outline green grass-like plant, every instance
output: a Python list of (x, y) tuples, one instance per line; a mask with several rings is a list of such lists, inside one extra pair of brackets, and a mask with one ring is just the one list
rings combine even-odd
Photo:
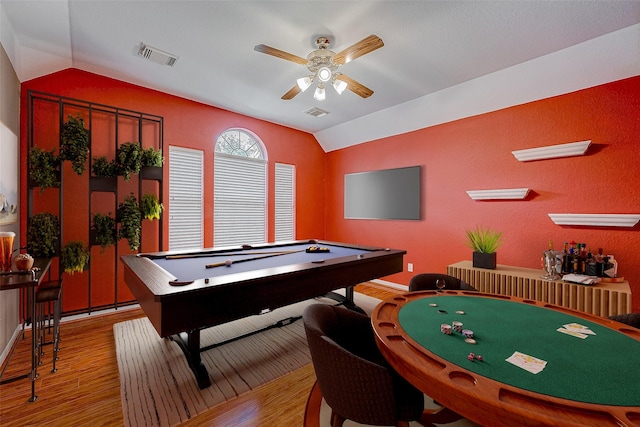
[(61, 251), (61, 265), (65, 273), (72, 274), (84, 271), (85, 267), (89, 260), (90, 254), (84, 243), (80, 241), (73, 241), (66, 244)]
[(487, 253), (495, 253), (502, 243), (502, 232), (497, 232), (489, 228), (476, 227), (476, 230), (466, 230), (467, 244), (474, 252)]

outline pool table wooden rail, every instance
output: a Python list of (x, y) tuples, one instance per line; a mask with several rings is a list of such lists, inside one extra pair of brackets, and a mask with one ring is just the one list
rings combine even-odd
[(405, 251), (392, 249), (361, 248), (374, 251), (365, 254), (354, 263), (354, 257), (330, 258), (319, 264), (310, 262), (263, 269), (211, 278), (207, 285), (201, 279), (187, 286), (171, 286), (168, 282), (176, 278), (155, 265), (152, 260), (140, 255), (122, 256), (125, 281), (161, 337), (166, 337), (180, 332), (209, 327), (323, 295), (334, 290), (354, 286), (363, 282), (402, 271)]
[[(398, 323), (398, 312), (407, 302), (430, 295), (435, 295), (436, 291), (422, 291), (395, 296), (380, 303), (371, 315), (379, 347), (385, 357), (400, 374), (422, 391), (447, 408), (481, 425), (494, 426), (573, 426), (577, 427), (592, 426), (640, 426), (640, 407), (609, 406), (577, 402), (534, 393), (498, 382), (460, 367), (430, 352), (408, 336)], [(527, 303), (562, 311), (617, 330), (630, 337), (640, 341), (640, 330), (608, 319), (587, 314), (579, 311), (521, 298), (474, 292), (448, 290), (445, 294), (498, 298)]]

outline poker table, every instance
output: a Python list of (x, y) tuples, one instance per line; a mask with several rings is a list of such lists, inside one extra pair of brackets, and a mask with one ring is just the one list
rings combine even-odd
[[(406, 252), (402, 250), (314, 240), (307, 240), (237, 247), (146, 253), (122, 256), (121, 260), (124, 266), (124, 279), (152, 324), (161, 337), (170, 337), (180, 345), (201, 389), (211, 385), (208, 373), (200, 359), (200, 330), (241, 318), (266, 312), (280, 307), (327, 294), (353, 308), (353, 286), (363, 282), (401, 272), (403, 268), (403, 256)], [(345, 287), (345, 297), (339, 296), (331, 291)]]
[[(608, 319), (545, 303), (513, 297), (475, 292), (449, 290), (444, 292), (426, 291), (402, 294), (386, 300), (379, 304), (372, 313), (372, 322), (378, 345), (384, 356), (399, 373), (423, 392), (448, 409), (481, 425), (498, 426), (640, 426), (640, 330)], [(540, 372), (535, 373), (507, 361), (516, 352), (523, 353), (523, 365), (532, 366), (530, 356), (546, 363)], [(449, 325), (457, 321), (462, 322), (462, 329), (474, 333), (471, 340), (460, 332), (443, 333), (441, 325)], [(585, 328), (580, 335), (558, 331), (576, 323)]]

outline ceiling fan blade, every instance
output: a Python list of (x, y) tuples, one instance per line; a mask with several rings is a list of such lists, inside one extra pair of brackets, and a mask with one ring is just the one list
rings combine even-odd
[(337, 80), (341, 80), (347, 83), (347, 89), (362, 97), (363, 98), (367, 98), (373, 94), (373, 90), (372, 90), (342, 73), (336, 77)]
[(371, 35), (336, 54), (333, 58), (334, 63), (341, 65), (345, 64), (357, 58), (373, 51), (384, 46), (382, 39), (375, 35)]
[(304, 58), (297, 56), (275, 48), (261, 44), (255, 46), (253, 50), (263, 53), (277, 57), (286, 60), (294, 62), (299, 64), (306, 65), (308, 61)]
[(301, 90), (300, 87), (296, 84), (280, 98), (284, 100), (289, 100), (293, 98), (298, 94), (302, 91)]

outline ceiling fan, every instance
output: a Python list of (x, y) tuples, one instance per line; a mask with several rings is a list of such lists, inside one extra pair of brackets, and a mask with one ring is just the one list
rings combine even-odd
[(325, 99), (325, 85), (331, 84), (340, 95), (346, 88), (364, 98), (371, 96), (374, 91), (338, 71), (339, 67), (357, 58), (384, 46), (382, 39), (375, 35), (371, 35), (345, 49), (340, 52), (336, 53), (329, 49), (330, 41), (327, 36), (318, 36), (315, 43), (318, 48), (307, 55), (306, 59), (263, 44), (255, 46), (253, 50), (300, 64), (305, 66), (311, 74), (307, 76), (297, 79), (297, 83), (280, 98), (284, 100), (289, 100), (310, 87), (313, 82), (318, 82), (314, 95), (315, 100), (321, 101)]

